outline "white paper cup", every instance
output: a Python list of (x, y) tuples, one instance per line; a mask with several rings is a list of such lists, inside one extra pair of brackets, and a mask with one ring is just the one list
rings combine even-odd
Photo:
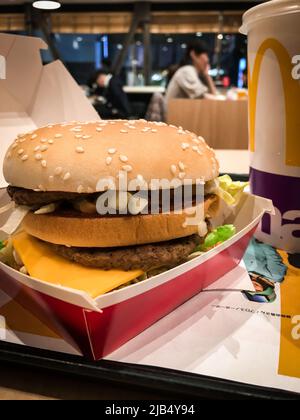
[(251, 158), (250, 180), (252, 192), (257, 195), (272, 199), (276, 210), (275, 216), (266, 215), (263, 219), (256, 236), (261, 240), (291, 253), (300, 253), (300, 0), (274, 0), (250, 9), (244, 16), (241, 32), (248, 35), (249, 133), (249, 139)]

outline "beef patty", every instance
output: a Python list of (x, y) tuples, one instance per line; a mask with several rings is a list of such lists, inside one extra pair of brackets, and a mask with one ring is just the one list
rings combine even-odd
[(8, 194), (17, 205), (34, 206), (42, 206), (61, 201), (69, 201), (74, 200), (80, 198), (92, 197), (94, 195), (96, 199), (99, 194), (85, 194), (62, 192), (39, 192), (22, 188), (10, 186), (7, 189)]
[(118, 248), (107, 249), (93, 248), (94, 249), (68, 247), (57, 245), (51, 245), (55, 252), (67, 259), (82, 265), (90, 267), (99, 268), (106, 270), (115, 269), (129, 270), (140, 269), (146, 272), (153, 269), (164, 267), (169, 268), (185, 261), (188, 256), (192, 253), (202, 239), (197, 235), (193, 235), (188, 237), (160, 243), (137, 246)]

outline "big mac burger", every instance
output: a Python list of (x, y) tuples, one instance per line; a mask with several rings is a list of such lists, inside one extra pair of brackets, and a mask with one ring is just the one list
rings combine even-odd
[[(9, 185), (8, 192), (16, 208), (24, 212), (20, 226), (2, 246), (2, 260), (24, 273), (45, 281), (53, 281), (58, 276), (89, 279), (101, 282), (104, 276), (108, 284), (103, 288), (105, 292), (171, 268), (186, 261), (193, 254), (214, 246), (234, 233), (233, 226), (216, 226), (213, 219), (220, 220), (223, 199), (230, 205), (230, 200), (235, 201), (236, 192), (241, 190), (241, 184), (231, 192), (232, 184), (228, 179), (218, 180), (219, 165), (214, 152), (201, 137), (179, 128), (162, 123), (150, 123), (143, 120), (123, 121), (75, 122), (47, 126), (23, 135), (19, 135), (6, 154), (4, 165), (4, 175)], [(190, 202), (189, 214), (193, 214), (193, 206), (202, 205), (202, 216), (193, 224), (187, 223), (187, 213), (178, 211), (173, 202), (167, 212), (161, 201), (163, 187), (167, 188), (171, 199), (175, 195), (174, 178), (180, 183), (190, 179), (193, 193)], [(158, 183), (156, 194), (156, 212), (151, 212), (153, 197), (150, 190), (154, 180), (164, 180), (166, 187)], [(204, 190), (202, 202), (198, 203), (194, 195), (199, 182)], [(126, 185), (137, 185), (124, 191), (119, 189), (122, 176), (126, 178)], [(222, 182), (231, 186), (226, 189), (221, 187)], [(110, 192), (114, 190), (114, 198), (110, 200)]]

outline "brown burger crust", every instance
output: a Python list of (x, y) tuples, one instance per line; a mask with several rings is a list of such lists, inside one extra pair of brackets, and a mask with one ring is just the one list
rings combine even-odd
[[(52, 214), (38, 215), (32, 213), (28, 213), (23, 222), (23, 228), (29, 234), (39, 239), (53, 244), (62, 245), (73, 247), (98, 248), (111, 247), (119, 247), (144, 244), (167, 241), (192, 235), (198, 233), (198, 226), (185, 226), (186, 214), (165, 213), (152, 215), (148, 215), (104, 217), (87, 218), (83, 217), (64, 217), (56, 213)], [(211, 213), (217, 210), (219, 199), (215, 196), (211, 196), (205, 201), (204, 210), (204, 214)]]
[(133, 121), (122, 121), (77, 122), (66, 124), (56, 124), (40, 128), (30, 133), (18, 137), (9, 149), (4, 160), (4, 175), (8, 185), (40, 192), (96, 193), (98, 181), (108, 178), (114, 180), (118, 190), (119, 171), (127, 171), (128, 181), (142, 179), (149, 185), (153, 179), (173, 181), (175, 177), (180, 180), (189, 179), (195, 184), (198, 180), (208, 181), (218, 177), (219, 165), (214, 152), (201, 137), (176, 127), (161, 123), (148, 122), (143, 120)]

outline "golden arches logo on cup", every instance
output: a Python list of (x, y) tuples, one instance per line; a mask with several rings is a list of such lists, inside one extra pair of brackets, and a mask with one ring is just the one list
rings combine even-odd
[(281, 80), (283, 85), (285, 113), (282, 117), (286, 118), (285, 137), (285, 162), (287, 166), (300, 166), (300, 144), (299, 140), (300, 130), (299, 107), (300, 101), (300, 86), (299, 81), (300, 65), (298, 61), (300, 62), (300, 56), (291, 57), (286, 49), (280, 42), (271, 38), (264, 41), (259, 48), (257, 52), (252, 73), (249, 70), (249, 123), (250, 151), (255, 153), (255, 145), (256, 141), (255, 130), (256, 123), (257, 103), (259, 79), (263, 60), (267, 51), (270, 50), (275, 54), (280, 70)]

